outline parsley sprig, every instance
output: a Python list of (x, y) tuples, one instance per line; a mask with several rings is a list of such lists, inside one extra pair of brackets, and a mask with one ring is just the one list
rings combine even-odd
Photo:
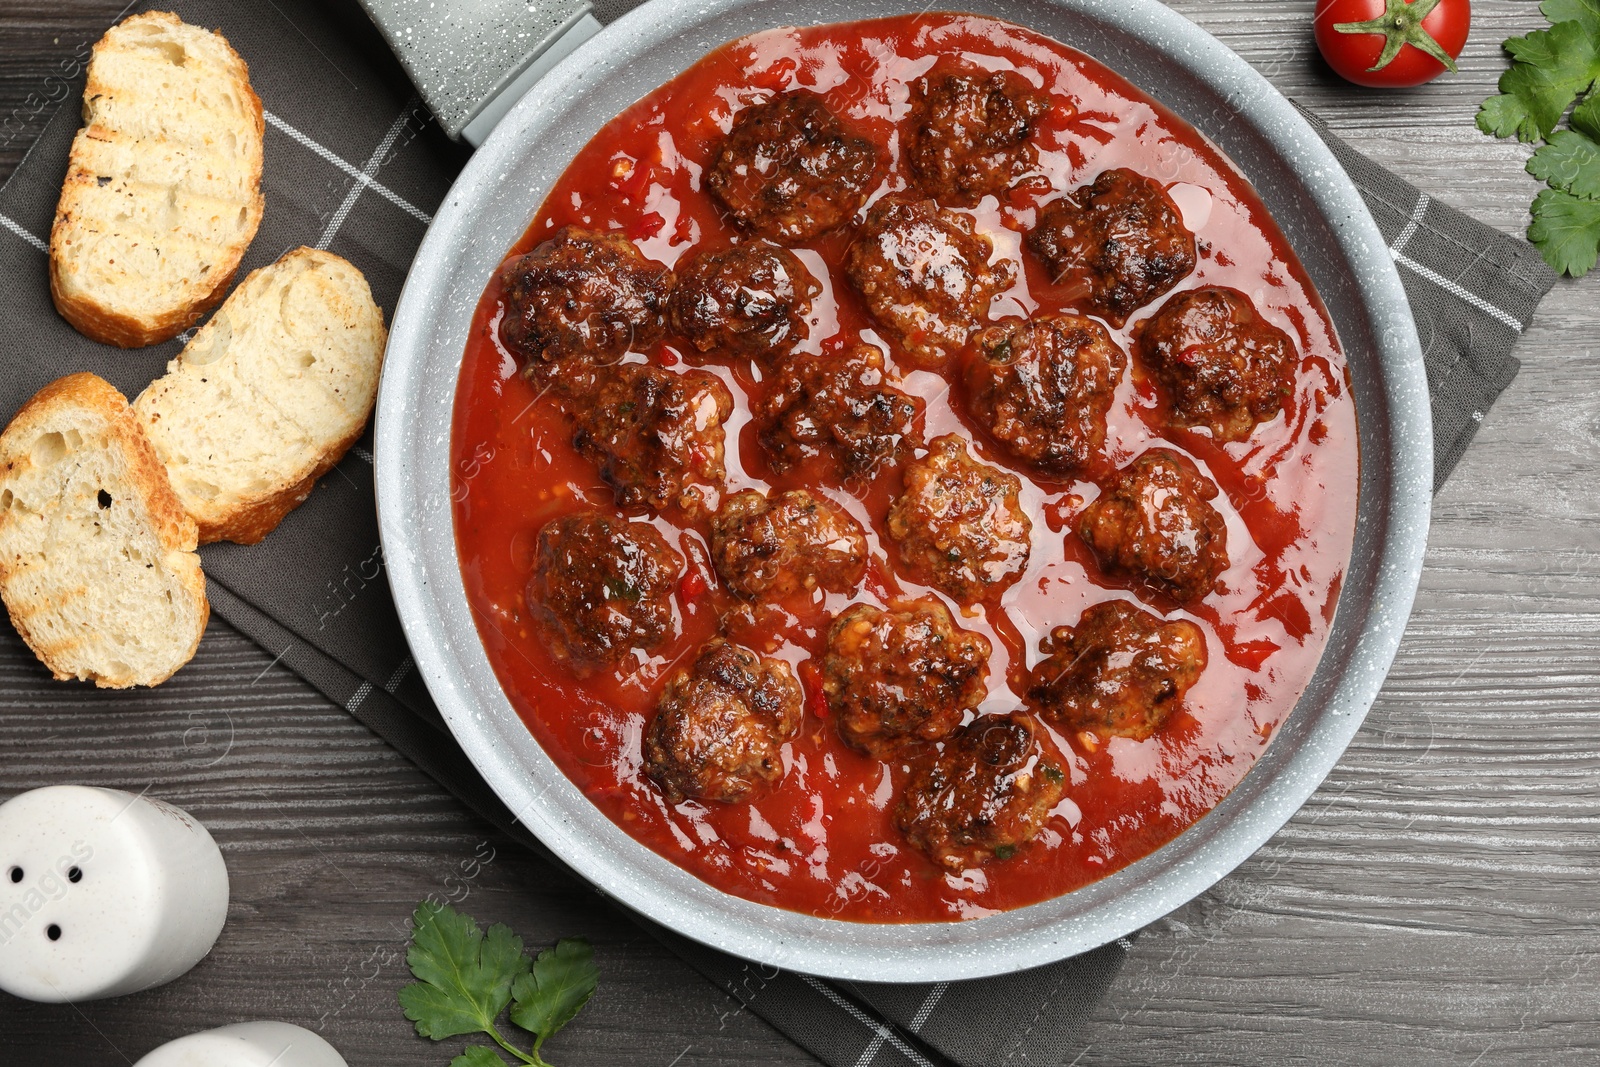
[[(574, 1018), (595, 992), (599, 977), (590, 945), (582, 939), (565, 939), (531, 959), (524, 951), (524, 941), (503, 924), (493, 924), (485, 934), (475, 921), (446, 905), (425, 901), (416, 907), (407, 962), (417, 981), (399, 990), (398, 1000), (419, 1034), (437, 1041), (462, 1034), (484, 1033), (522, 1065), (550, 1067), (540, 1054), (545, 1042)], [(451, 1067), (507, 1067), (504, 1059), (491, 1048), (473, 1045), (452, 1060)], [(535, 1036), (530, 1052), (522, 1052), (501, 1033), (495, 1022), (509, 1008), (509, 1021)]]
[[(1554, 271), (1579, 277), (1595, 266), (1600, 254), (1600, 83), (1600, 0), (1544, 0), (1540, 9), (1553, 25), (1503, 43), (1513, 62), (1497, 83), (1501, 93), (1484, 101), (1476, 120), (1483, 132), (1527, 142), (1544, 141), (1526, 164), (1529, 172), (1549, 185), (1533, 201), (1528, 236)], [(1571, 107), (1567, 128), (1556, 131)]]

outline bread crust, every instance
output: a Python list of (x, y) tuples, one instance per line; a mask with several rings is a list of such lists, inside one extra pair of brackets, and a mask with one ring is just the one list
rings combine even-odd
[(222, 521), (212, 522), (197, 521), (200, 544), (228, 541), (244, 545), (257, 544), (276, 528), (289, 513), (307, 500), (318, 480), (340, 462), (364, 431), (366, 424), (364, 420), (356, 431), (327, 450), (318, 465), (304, 478), (252, 503), (239, 508)]
[[(126, 349), (146, 347), (171, 340), (220, 303), (233, 283), (244, 248), (234, 255), (235, 266), (202, 301), (185, 306), (159, 318), (144, 320), (117, 312), (93, 300), (86, 295), (75, 297), (65, 292), (57, 257), (54, 253), (55, 244), (53, 227), (50, 263), (50, 291), (58, 313), (80, 334), (99, 343)], [(65, 208), (58, 206), (57, 226), (62, 224)]]
[[(265, 201), (260, 189), (264, 153), (257, 151), (249, 183), (255, 194), (245, 206), (246, 219), (241, 238), (221, 248), (213, 265), (215, 284), (185, 303), (147, 317), (122, 312), (69, 283), (65, 236), (81, 217), (84, 193), (98, 178), (85, 163), (88, 141), (105, 136), (98, 126), (87, 125), (78, 131), (70, 153), (68, 169), (52, 226), (50, 244), (50, 291), (57, 310), (70, 325), (93, 341), (123, 348), (138, 348), (165, 342), (182, 332), (220, 303), (232, 286), (239, 264), (263, 218)], [(248, 65), (219, 31), (210, 31), (228, 55), (236, 89), (252, 124), (252, 134), (258, 144), (264, 137), (265, 124), (262, 103), (250, 84)], [(113, 92), (100, 76), (94, 60), (113, 33), (142, 22), (174, 28), (186, 25), (174, 13), (150, 11), (130, 17), (107, 32), (93, 48), (84, 93), (85, 101)]]
[[(84, 679), (106, 689), (160, 684), (193, 657), (210, 616), (204, 577), (197, 554), (198, 528), (171, 487), (164, 467), (123, 394), (93, 373), (80, 372), (50, 382), (25, 403), (0, 436), (0, 488), (6, 485), (20, 465), (34, 462), (22, 444), (36, 436), (60, 404), (99, 414), (123, 451), (130, 485), (142, 498), (162, 549), (167, 553), (184, 553), (175, 562), (175, 573), (187, 593), (198, 603), (199, 619), (185, 650), (166, 672), (143, 677), (107, 671), (71, 670), (63, 661), (64, 649), (49, 641), (35, 622), (40, 612), (27, 613), (13, 606), (11, 595), (4, 597), (11, 624), (57, 680)], [(12, 582), (23, 569), (0, 553), (0, 593), (10, 594)], [(0, 512), (0, 528), (19, 519), (8, 509)]]

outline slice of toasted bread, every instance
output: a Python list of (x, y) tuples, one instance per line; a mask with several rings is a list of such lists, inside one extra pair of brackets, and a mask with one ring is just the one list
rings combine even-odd
[(160, 684), (193, 656), (210, 615), (194, 525), (170, 487), (167, 475), (121, 392), (93, 374), (79, 373), (52, 382), (26, 403), (0, 437), (0, 592), (16, 630), (57, 679), (75, 678), (114, 688)]
[(76, 329), (93, 340), (122, 347), (139, 347), (170, 340), (222, 299), (262, 218), (263, 111), (249, 83), (247, 66), (221, 35), (183, 23), (171, 13), (149, 12), (130, 17), (107, 32), (92, 51), (84, 94), (84, 125), (74, 141), (50, 239), (50, 285), (57, 309)]
[(308, 496), (317, 478), (339, 461), (364, 430), (375, 400), (386, 336), (382, 315), (361, 272), (339, 255), (301, 247), (249, 275), (167, 369), (168, 373), (144, 389), (133, 406), (170, 476), (174, 490), (198, 524), (201, 541), (258, 542)]

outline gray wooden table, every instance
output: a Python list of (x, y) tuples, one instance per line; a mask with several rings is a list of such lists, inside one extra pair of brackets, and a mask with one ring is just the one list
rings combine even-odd
[[(1366, 725), (1321, 791), (1254, 859), (1141, 936), (1119, 981), (1066, 1064), (1588, 1064), (1600, 1060), (1600, 389), (1600, 278), (1557, 286), (1517, 350), (1525, 365), (1438, 501), (1421, 594), (1393, 673)], [(0, 796), (49, 783), (80, 782), (150, 790), (195, 812), (222, 841), (234, 882), (229, 924), (209, 960), (172, 986), (115, 1001), (47, 1008), (0, 997), (0, 1063), (13, 1067), (130, 1063), (165, 1039), (244, 1018), (279, 1018), (321, 1030), (355, 1066), (444, 1065), (460, 1042), (438, 1047), (415, 1037), (395, 1006), (409, 907), (431, 892), (541, 940), (581, 933), (596, 943), (605, 978), (592, 1007), (546, 1050), (561, 1065), (809, 1062), (808, 1056), (712, 990), (660, 947), (486, 828), (386, 746), (244, 638), (215, 622), (194, 662), (159, 691), (116, 695), (50, 682), (4, 623), (0, 629)], [(1182, 0), (1174, 5), (1240, 52), (1287, 94), (1314, 108), (1355, 145), (1436, 195), (1507, 231), (1520, 232), (1536, 183), (1521, 168), (1527, 149), (1479, 135), (1472, 116), (1505, 64), (1498, 42), (1543, 24), (1531, 1), (1479, 0), (1460, 75), (1403, 95), (1342, 84), (1321, 65), (1309, 32), (1310, 2)], [(0, 178), (9, 173), (32, 138), (48, 74), (119, 11), (121, 0), (3, 0), (0, 28)]]

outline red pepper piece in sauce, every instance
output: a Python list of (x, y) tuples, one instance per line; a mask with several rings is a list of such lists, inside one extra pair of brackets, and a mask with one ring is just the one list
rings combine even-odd
[(636, 160), (624, 155), (616, 158), (612, 165), (612, 187), (618, 191), (626, 202), (636, 203), (642, 200), (651, 183), (654, 169), (642, 160)]
[(822, 720), (831, 718), (831, 711), (824, 692), (820, 670), (813, 661), (807, 660), (800, 664), (799, 673), (806, 696), (807, 707), (811, 715)]
[(793, 78), (798, 69), (798, 63), (793, 57), (785, 56), (773, 61), (762, 71), (751, 77), (749, 83), (754, 86), (778, 92), (786, 91), (793, 82)]
[(666, 219), (658, 212), (649, 212), (642, 216), (629, 231), (628, 235), (630, 240), (636, 241), (649, 239), (657, 235), (665, 225)]
[(1225, 654), (1230, 661), (1252, 672), (1259, 672), (1268, 657), (1279, 650), (1279, 645), (1269, 639), (1253, 639), (1225, 645)]
[(680, 580), (679, 589), (679, 596), (686, 609), (694, 609), (709, 590), (709, 585), (704, 576), (698, 569), (689, 569)]

